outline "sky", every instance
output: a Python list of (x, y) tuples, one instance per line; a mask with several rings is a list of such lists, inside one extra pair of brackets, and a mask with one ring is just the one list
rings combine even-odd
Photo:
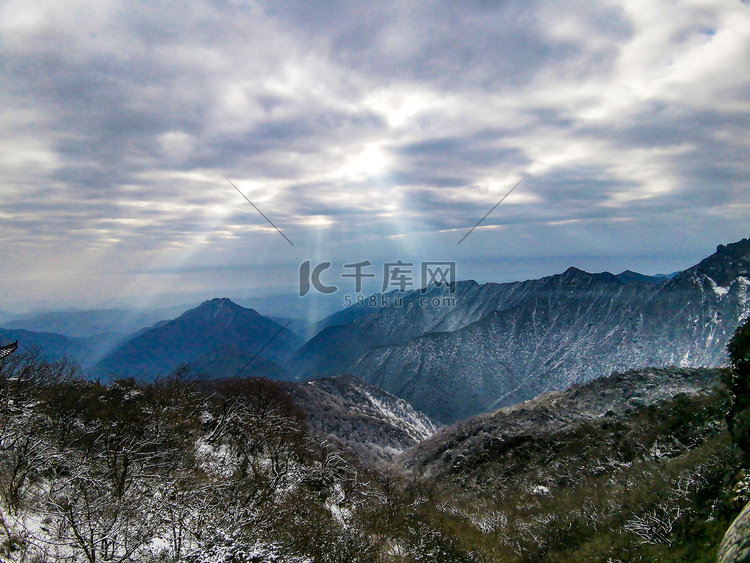
[[(543, 277), (574, 266), (590, 271), (667, 273), (689, 267), (724, 244), (750, 236), (750, 5), (739, 0), (485, 1), (302, 1), (120, 2), (105, 0), (3, 0), (0, 4), (0, 310), (12, 311), (199, 302), (209, 298), (296, 294), (301, 263), (332, 262), (322, 279), (354, 294), (353, 281), (340, 278), (346, 264), (370, 261), (366, 290), (380, 291), (387, 262), (455, 261), (457, 278), (501, 282)], [(457, 244), (489, 211), (493, 210), (469, 236)]]

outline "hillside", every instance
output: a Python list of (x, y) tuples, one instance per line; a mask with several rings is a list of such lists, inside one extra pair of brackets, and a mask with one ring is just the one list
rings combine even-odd
[(462, 469), (448, 460), (461, 459), (462, 468), (472, 466), (476, 460), (486, 459), (486, 448), (505, 443), (524, 443), (522, 437), (548, 437), (571, 432), (585, 425), (609, 423), (626, 418), (645, 408), (658, 407), (679, 397), (683, 399), (712, 395), (722, 384), (722, 371), (717, 369), (668, 368), (627, 371), (596, 379), (583, 385), (574, 385), (565, 390), (545, 393), (531, 400), (467, 419), (442, 429), (409, 451), (404, 458), (404, 463), (418, 471), (427, 471), (432, 474), (460, 473)]
[(744, 474), (724, 423), (730, 397), (722, 383), (727, 371), (698, 369), (661, 369), (615, 374), (565, 391), (546, 394), (531, 401), (482, 415), (443, 429), (405, 454), (402, 462), (419, 476), (419, 483), (430, 490), (434, 504), (447, 529), (464, 529), (463, 537), (480, 544), (488, 561), (715, 561), (716, 550), (729, 523), (747, 500), (747, 493), (732, 492), (732, 486)]
[(332, 438), (367, 462), (373, 464), (391, 460), (409, 448), (426, 439), (436, 431), (438, 426), (424, 414), (416, 411), (407, 402), (377, 388), (363, 380), (352, 376), (339, 376), (300, 383), (284, 383), (283, 388), (292, 396), (296, 403), (307, 415), (310, 428)]
[(442, 428), (395, 459), (385, 456), (433, 432), (428, 420), (402, 401), (350, 376), (307, 382), (277, 382), (261, 378), (193, 379), (181, 373), (148, 383), (126, 380), (108, 384), (80, 379), (71, 366), (18, 353), (0, 362), (0, 510), (5, 538), (0, 547), (2, 561), (124, 561), (200, 563), (216, 562), (383, 563), (431, 561), (436, 563), (650, 561), (714, 561), (723, 534), (750, 497), (748, 474), (725, 423), (732, 398), (725, 381), (738, 393), (745, 387), (726, 370), (690, 369), (650, 369), (616, 374)]

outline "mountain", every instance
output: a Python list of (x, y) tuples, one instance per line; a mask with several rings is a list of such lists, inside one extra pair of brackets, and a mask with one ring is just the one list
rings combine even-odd
[(166, 374), (182, 363), (187, 364), (192, 370), (214, 378), (235, 376), (239, 371), (244, 376), (264, 376), (274, 379), (283, 379), (287, 377), (281, 365), (302, 342), (295, 334), (251, 309), (246, 309), (225, 298), (217, 298), (203, 303), (199, 306), (166, 323), (158, 323), (151, 328), (130, 339), (115, 349), (95, 366), (94, 374), (110, 374), (120, 377), (152, 378), (159, 374)]
[(682, 281), (686, 282), (694, 281), (703, 283), (707, 282), (715, 290), (721, 288), (720, 294), (725, 294), (731, 286), (737, 282), (738, 275), (747, 278), (750, 274), (750, 239), (744, 239), (739, 242), (727, 245), (719, 245), (716, 252), (702, 261), (697, 265), (674, 276), (673, 280), (678, 283)]
[(314, 318), (316, 321), (324, 316), (335, 313), (340, 307), (341, 302), (339, 297), (335, 295), (327, 295), (314, 292), (309, 294), (303, 298), (298, 297), (297, 290), (292, 292), (260, 297), (248, 297), (233, 299), (238, 304), (247, 308), (253, 308), (265, 316), (296, 319), (306, 319), (312, 310), (318, 312)]
[(149, 326), (160, 320), (174, 318), (184, 311), (185, 307), (171, 307), (140, 311), (121, 309), (107, 309), (62, 311), (35, 313), (23, 315), (19, 318), (3, 320), (3, 327), (9, 329), (21, 329), (36, 332), (46, 332), (55, 333), (74, 338), (86, 338), (101, 334), (117, 333), (123, 336), (131, 334), (145, 326)]
[(644, 275), (630, 270), (626, 270), (615, 276), (624, 283), (639, 282), (655, 283), (658, 284), (663, 282), (671, 277), (660, 273), (653, 276)]
[[(750, 281), (750, 239), (717, 248), (717, 252), (690, 269), (660, 283), (631, 279), (626, 283), (611, 273), (591, 274), (572, 267), (562, 274), (522, 282), (480, 285), (472, 281), (456, 283), (453, 295), (449, 286), (431, 287), (425, 296), (418, 291), (404, 293), (402, 307), (391, 304), (372, 310), (364, 308), (341, 313), (296, 353), (287, 367), (299, 378), (321, 377), (350, 372), (405, 400), (434, 419), (446, 423), (529, 399), (548, 390), (560, 389), (613, 372), (650, 366), (718, 366), (726, 363), (725, 344), (742, 319), (750, 313), (747, 292)], [(441, 306), (431, 306), (435, 297)]]
[(487, 450), (494, 443), (522, 443), (522, 438), (558, 436), (587, 424), (599, 424), (625, 418), (641, 409), (665, 404), (677, 397), (705, 396), (721, 385), (722, 371), (718, 369), (684, 368), (664, 368), (658, 369), (634, 370), (599, 378), (583, 385), (574, 385), (563, 391), (548, 392), (528, 401), (470, 418), (443, 428), (405, 454), (403, 462), (417, 471), (429, 471), (432, 475), (444, 472), (453, 472), (457, 469), (454, 462), (459, 459), (467, 468), (488, 459)]
[(415, 475), (413, 487), (429, 490), (440, 506), (442, 525), (476, 534), (489, 561), (715, 561), (716, 549), (729, 523), (744, 504), (733, 497), (742, 467), (731, 443), (725, 419), (732, 395), (721, 382), (726, 376), (725, 370), (672, 368), (642, 370), (619, 373), (559, 392), (549, 393), (527, 402), (472, 418), (444, 428), (403, 455), (402, 462)]
[(0, 328), (0, 344), (18, 340), (19, 349), (18, 353), (23, 353), (30, 350), (38, 349), (41, 354), (49, 359), (56, 359), (64, 356), (76, 362), (80, 363), (82, 367), (87, 368), (93, 365), (103, 357), (109, 350), (122, 341), (122, 335), (116, 334), (100, 334), (86, 338), (72, 338), (64, 335), (48, 332), (38, 332), (19, 329), (14, 330)]
[(343, 375), (301, 383), (282, 383), (284, 387), (301, 409), (307, 413), (310, 427), (315, 431), (327, 435), (356, 453), (364, 461), (374, 463), (391, 460), (397, 455), (432, 435), (440, 427), (424, 414), (417, 411), (408, 403), (356, 377)]

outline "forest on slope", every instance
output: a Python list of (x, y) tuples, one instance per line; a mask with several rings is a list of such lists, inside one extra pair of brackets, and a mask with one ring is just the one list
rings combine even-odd
[[(105, 384), (79, 379), (75, 365), (30, 354), (12, 356), (0, 363), (0, 506), (3, 526), (2, 557), (8, 561), (182, 561), (186, 562), (339, 561), (582, 561), (617, 560), (712, 561), (724, 531), (750, 495), (747, 454), (733, 439), (745, 433), (747, 378), (738, 377), (750, 356), (735, 351), (736, 370), (690, 370), (663, 375), (688, 382), (692, 388), (645, 404), (627, 400), (601, 417), (574, 419), (552, 429), (532, 424), (533, 431), (499, 436), (486, 424), (477, 441), (468, 441), (472, 421), (445, 430), (433, 439), (441, 454), (429, 458), (421, 445), (407, 454), (402, 465), (370, 467), (307, 427), (306, 416), (277, 382), (254, 378), (226, 381), (197, 381), (182, 371), (143, 386), (131, 379)], [(622, 374), (572, 390), (573, 400), (609, 389), (632, 395), (626, 383), (644, 375)], [(546, 414), (556, 416), (571, 412), (570, 404), (556, 414), (546, 403)], [(458, 441), (473, 445), (462, 450)]]

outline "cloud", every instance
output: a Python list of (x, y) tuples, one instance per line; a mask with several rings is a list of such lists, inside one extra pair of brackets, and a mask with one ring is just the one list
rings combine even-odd
[[(9, 0), (0, 7), (3, 61), (0, 77), (0, 217), (4, 291), (31, 305), (40, 293), (83, 305), (91, 298), (71, 280), (86, 273), (86, 289), (104, 297), (110, 289), (131, 297), (143, 288), (136, 271), (183, 272), (185, 285), (241, 284), (233, 266), (250, 262), (274, 272), (292, 271), (306, 255), (353, 261), (369, 255), (429, 252), (467, 260), (467, 277), (480, 277), (482, 263), (507, 265), (509, 256), (527, 256), (539, 275), (552, 273), (543, 266), (551, 248), (568, 256), (605, 256), (608, 249), (637, 270), (645, 248), (660, 240), (681, 255), (699, 257), (718, 243), (746, 236), (737, 210), (747, 209), (750, 67), (750, 7), (734, 0), (673, 2), (634, 0), (556, 3), (513, 0), (489, 2), (191, 2), (157, 5), (144, 2)], [(455, 256), (455, 241), (481, 218), (524, 173), (531, 176), (487, 218)], [(296, 243), (293, 249), (222, 177), (227, 176)], [(669, 242), (687, 217), (700, 227), (702, 233)], [(216, 280), (193, 277), (215, 267)]]

